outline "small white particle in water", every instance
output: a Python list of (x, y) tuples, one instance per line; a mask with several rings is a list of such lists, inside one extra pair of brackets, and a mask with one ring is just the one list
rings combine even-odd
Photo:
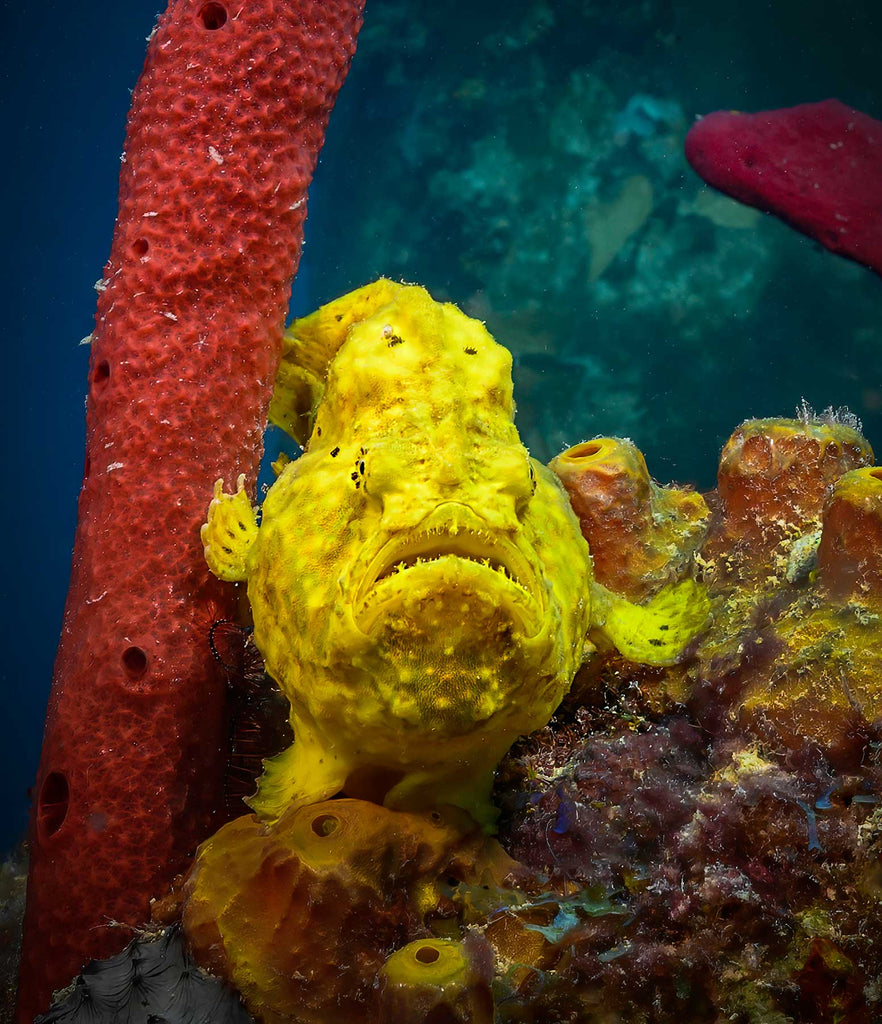
[(209, 145), (208, 151), (210, 158), (220, 165), (224, 163), (224, 159), (220, 154), (215, 147)]
[(294, 211), (301, 207), (305, 201), (305, 197), (302, 197), (299, 199), (289, 207), (289, 211)]
[(177, 322), (178, 319), (176, 315), (170, 312), (163, 312), (162, 315), (171, 320)]
[(93, 334), (89, 334), (81, 339), (78, 344), (81, 346), (84, 345), (90, 345), (93, 340)]
[(102, 279), (97, 280), (93, 286), (95, 291), (102, 292), (106, 290), (109, 283), (107, 279), (102, 278)]
[(141, 216), (144, 217), (157, 217), (158, 215), (158, 211), (147, 211)]
[(120, 468), (124, 468), (124, 463), (119, 462), (109, 464), (107, 468), (107, 472), (109, 473)]

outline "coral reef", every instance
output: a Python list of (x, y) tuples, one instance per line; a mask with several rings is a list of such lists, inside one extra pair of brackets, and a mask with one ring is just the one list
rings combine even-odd
[[(882, 489), (870, 447), (851, 416), (830, 410), (818, 417), (804, 407), (797, 419), (749, 421), (736, 430), (723, 452), (707, 535), (692, 556), (711, 598), (712, 621), (680, 666), (648, 672), (609, 652), (580, 671), (566, 703), (549, 727), (515, 747), (502, 767), (494, 795), (502, 806), (500, 838), (509, 853), (561, 891), (595, 895), (601, 911), (560, 916), (546, 932), (555, 942), (515, 984), (517, 1009), (499, 1019), (601, 1022), (610, 1011), (634, 1023), (725, 1018), (747, 1022), (844, 1020), (867, 1024), (881, 1013), (882, 909), (879, 870), (882, 787), (882, 677), (878, 531), (882, 523)], [(624, 481), (641, 478), (628, 447)]]
[(160, 925), (180, 917), (197, 962), (239, 989), (251, 1014), (264, 1022), (437, 1021), (669, 1024), (724, 1019), (750, 1024), (872, 1023), (882, 1011), (882, 733), (879, 530), (882, 525), (882, 484), (869, 445), (844, 410), (816, 415), (805, 406), (794, 419), (748, 421), (736, 430), (721, 455), (718, 491), (705, 497), (655, 484), (633, 444), (609, 437), (583, 443), (558, 462), (591, 543), (639, 549), (620, 581), (651, 593), (668, 579), (656, 554), (666, 549), (681, 573), (704, 579), (713, 615), (674, 665), (643, 666), (607, 646), (587, 660), (552, 722), (514, 746), (498, 770), (493, 797), (501, 813), (497, 842), (457, 807), (399, 811), (360, 799), (340, 798), (286, 809), (275, 822), (248, 815), (231, 822), (203, 844), (187, 880), (153, 908)]
[(102, 281), (92, 345), (87, 408), (87, 451), (70, 590), (50, 701), (33, 818), (30, 874), (22, 962), (20, 1020), (29, 1022), (87, 958), (113, 952), (121, 935), (106, 926), (110, 918), (134, 924), (147, 915), (149, 898), (163, 888), (221, 819), (224, 748), (224, 681), (203, 642), (214, 619), (231, 617), (234, 599), (207, 572), (192, 541), (202, 517), (204, 479), (256, 470), (293, 273), (300, 250), (306, 193), (336, 93), (346, 73), (361, 19), (361, 1), (255, 3), (233, 13), (224, 3), (174, 0), (152, 34), (143, 72), (134, 95), (121, 171), (119, 212), (110, 257)]
[(604, 734), (591, 734), (580, 721), (536, 736), (511, 755), (497, 791), (504, 803), (503, 843), (537, 872), (549, 873), (559, 889), (595, 895), (591, 914), (579, 908), (551, 923), (552, 951), (516, 984), (517, 1007), (499, 1019), (525, 1021), (563, 1020), (597, 1024), (614, 1016), (637, 1024), (724, 1019), (745, 1022), (787, 1021), (808, 1024), (835, 1019), (870, 1024), (882, 1006), (877, 974), (882, 952), (882, 904), (878, 880), (880, 764), (875, 756), (859, 776), (836, 775), (821, 761), (798, 771), (759, 755), (754, 747), (712, 741), (681, 714), (653, 723), (646, 718)]
[(710, 184), (738, 200), (777, 215), (830, 250), (861, 263), (882, 274), (882, 242), (880, 238), (880, 217), (875, 197), (882, 191), (882, 123), (834, 99), (752, 114), (721, 110), (703, 117), (690, 129), (685, 141), (685, 155), (696, 172)]

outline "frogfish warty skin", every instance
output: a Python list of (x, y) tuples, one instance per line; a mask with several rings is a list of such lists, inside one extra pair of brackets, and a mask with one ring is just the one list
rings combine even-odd
[(495, 817), (490, 798), (494, 769), (515, 738), (547, 723), (588, 651), (589, 626), (604, 627), (625, 655), (654, 663), (671, 662), (705, 619), (703, 597), (688, 580), (661, 613), (634, 607), (593, 583), (589, 549), (557, 477), (527, 453), (514, 424), (510, 353), (454, 305), (435, 302), (425, 289), (381, 279), (295, 322), (290, 330), (269, 416), (305, 445), (305, 454), (283, 466), (261, 509), (260, 527), (240, 477), (236, 494), (225, 494), (218, 480), (202, 536), (208, 565), (222, 580), (247, 581), (257, 646), (290, 705), (294, 744), (268, 763), (251, 805), (262, 819), (273, 822), (287, 807), (319, 801), (341, 791), (408, 810), (454, 803), (489, 828)]

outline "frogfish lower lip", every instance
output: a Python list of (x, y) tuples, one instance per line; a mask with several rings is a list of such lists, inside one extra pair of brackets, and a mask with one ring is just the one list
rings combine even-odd
[(411, 586), (417, 587), (417, 579), (424, 584), (436, 571), (445, 586), (458, 575), (473, 589), (478, 588), (498, 594), (499, 604), (508, 608), (528, 637), (540, 630), (544, 604), (534, 568), (516, 544), (488, 529), (472, 514), (467, 518), (476, 520), (465, 525), (458, 514), (446, 521), (434, 515), (418, 528), (394, 534), (368, 561), (355, 596), (354, 609), (356, 621), (362, 629), (369, 629), (383, 612), (398, 605)]

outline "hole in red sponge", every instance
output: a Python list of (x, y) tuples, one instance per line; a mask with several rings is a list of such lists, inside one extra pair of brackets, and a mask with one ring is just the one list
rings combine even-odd
[(110, 367), (107, 361), (101, 360), (95, 367), (93, 371), (92, 378), (93, 383), (98, 384), (104, 383), (109, 379), (110, 373)]
[(38, 827), (44, 838), (48, 838), (57, 833), (64, 823), (68, 810), (70, 793), (66, 776), (61, 772), (50, 772), (45, 778), (41, 787), (37, 807), (37, 815)]
[(322, 814), (313, 819), (311, 823), (311, 828), (316, 835), (322, 837), (326, 837), (336, 832), (340, 825), (339, 817), (329, 814)]
[(228, 17), (226, 8), (220, 3), (214, 2), (210, 2), (203, 5), (198, 14), (198, 17), (205, 29), (212, 31), (221, 28), (226, 22)]
[(127, 673), (131, 679), (135, 679), (140, 678), (146, 672), (148, 659), (145, 651), (137, 646), (131, 646), (124, 651), (122, 655), (122, 661)]
[(137, 238), (132, 244), (132, 250), (135, 255), (140, 258), (145, 256), (149, 250), (149, 243), (147, 239), (143, 238)]
[(416, 960), (424, 964), (431, 964), (438, 960), (440, 954), (437, 948), (430, 946), (422, 946), (416, 951), (415, 956)]

